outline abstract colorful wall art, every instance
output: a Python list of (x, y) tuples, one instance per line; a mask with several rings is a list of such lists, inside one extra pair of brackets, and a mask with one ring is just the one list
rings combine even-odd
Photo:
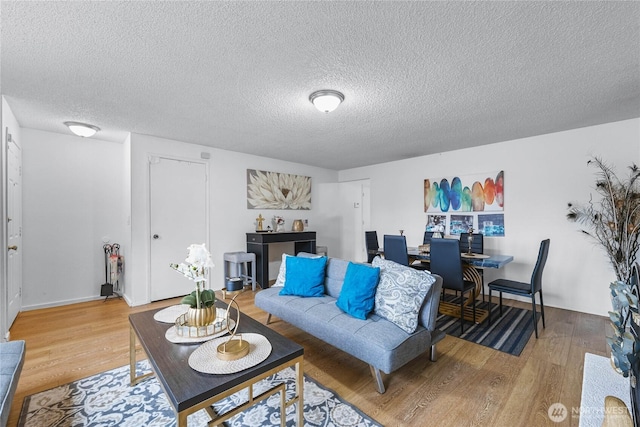
[(495, 173), (436, 179), (424, 179), (424, 212), (477, 212), (504, 211), (504, 172), (500, 171)]
[(281, 173), (247, 169), (247, 209), (310, 210), (311, 208), (311, 177)]

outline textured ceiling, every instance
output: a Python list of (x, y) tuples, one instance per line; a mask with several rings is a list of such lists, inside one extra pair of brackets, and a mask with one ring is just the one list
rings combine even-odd
[[(1, 89), (22, 127), (69, 133), (61, 122), (71, 120), (87, 122), (103, 128), (97, 138), (122, 142), (129, 131), (339, 170), (632, 118), (640, 117), (640, 2), (326, 2), (233, 2), (1, 1)], [(307, 99), (317, 89), (334, 89), (345, 93), (345, 101), (335, 112), (327, 114), (318, 112)]]

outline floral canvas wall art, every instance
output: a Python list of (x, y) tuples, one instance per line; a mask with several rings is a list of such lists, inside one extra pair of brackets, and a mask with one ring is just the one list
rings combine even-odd
[(282, 173), (247, 169), (247, 209), (299, 210), (311, 210), (311, 177)]

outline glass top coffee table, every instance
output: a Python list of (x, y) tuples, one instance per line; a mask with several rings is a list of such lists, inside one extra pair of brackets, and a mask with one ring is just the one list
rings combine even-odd
[[(272, 350), (268, 358), (257, 365), (236, 373), (219, 375), (201, 373), (189, 367), (188, 358), (201, 344), (177, 344), (169, 342), (165, 337), (165, 333), (172, 325), (156, 321), (153, 316), (159, 309), (130, 314), (130, 373), (132, 386), (150, 375), (156, 376), (174, 410), (178, 427), (187, 427), (187, 416), (201, 409), (205, 409), (214, 420), (218, 424), (269, 396), (281, 391), (282, 426), (286, 424), (285, 407), (297, 404), (297, 426), (303, 426), (303, 347), (247, 316), (241, 313), (238, 333), (257, 333), (267, 338), (271, 344)], [(258, 396), (253, 396), (253, 385), (259, 381), (288, 367), (294, 367), (296, 372), (295, 396), (286, 402), (284, 383)], [(230, 412), (219, 418), (211, 407), (212, 404), (243, 389), (249, 389), (249, 401)], [(136, 339), (146, 354), (153, 371), (144, 375), (136, 376)], [(227, 309), (226, 304), (216, 300), (216, 307)], [(231, 317), (236, 319), (236, 311), (231, 309)]]

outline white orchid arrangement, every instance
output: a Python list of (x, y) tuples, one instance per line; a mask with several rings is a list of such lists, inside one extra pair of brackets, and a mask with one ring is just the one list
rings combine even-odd
[(276, 225), (284, 225), (285, 221), (283, 217), (279, 216), (275, 216), (274, 215), (273, 220)]
[(184, 263), (177, 264), (171, 262), (170, 267), (196, 283), (196, 289), (190, 294), (185, 296), (181, 302), (189, 305), (193, 308), (198, 308), (211, 307), (215, 301), (215, 294), (213, 290), (209, 289), (204, 289), (204, 283), (206, 280), (206, 268), (214, 266), (209, 252), (206, 248), (205, 244), (193, 244), (188, 247), (188, 255)]

